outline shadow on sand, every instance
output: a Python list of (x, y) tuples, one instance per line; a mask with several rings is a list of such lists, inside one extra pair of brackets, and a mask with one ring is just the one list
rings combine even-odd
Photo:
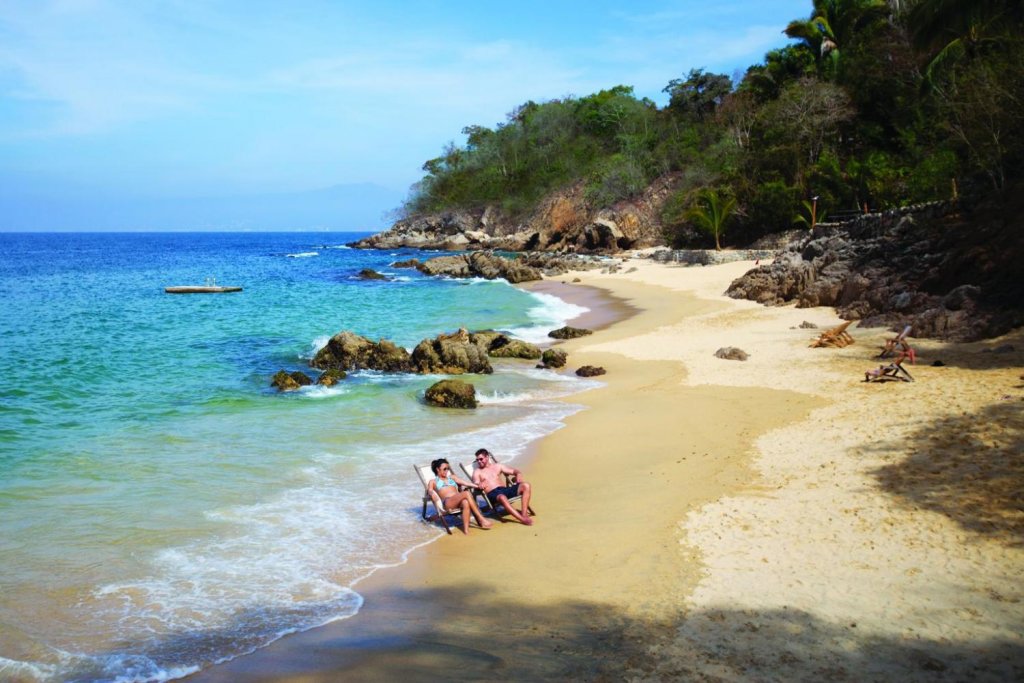
[[(904, 443), (897, 445), (908, 454), (902, 461), (881, 467), (872, 472), (884, 490), (909, 504), (943, 514), (972, 532), (996, 538), (1014, 546), (1024, 546), (1024, 405), (1018, 396), (1003, 401), (988, 405), (977, 413), (942, 418), (917, 431)], [(894, 444), (883, 444), (879, 448), (893, 448)]]

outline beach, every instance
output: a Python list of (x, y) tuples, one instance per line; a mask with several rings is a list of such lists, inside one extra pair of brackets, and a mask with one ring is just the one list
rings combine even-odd
[[(596, 309), (596, 334), (563, 343), (572, 369), (588, 363), (606, 368), (602, 387), (561, 400), (586, 406), (515, 462), (534, 486), (535, 525), (510, 522), (447, 536), (413, 550), (400, 566), (380, 569), (354, 587), (365, 600), (357, 616), (290, 637), (189, 678), (196, 681), (436, 680), (440, 676), (463, 680), (1011, 680), (1024, 678), (1024, 513), (1021, 502), (1024, 477), (1024, 333), (967, 345), (916, 339), (915, 382), (863, 383), (889, 330), (849, 328), (856, 343), (844, 348), (807, 348), (811, 337), (840, 322), (831, 309), (769, 308), (721, 295), (752, 261), (701, 268), (659, 263), (633, 257), (617, 272), (586, 271), (546, 280), (536, 287)], [(410, 524), (418, 524), (419, 483), (409, 471)], [(715, 358), (717, 348), (736, 346), (750, 354), (746, 362)], [(464, 452), (437, 454), (467, 462), (480, 443), (467, 443)]]

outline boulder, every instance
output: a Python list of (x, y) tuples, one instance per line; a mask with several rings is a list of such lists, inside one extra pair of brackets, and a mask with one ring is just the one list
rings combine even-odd
[(729, 346), (731, 347), (723, 347), (717, 350), (714, 355), (719, 358), (723, 359), (732, 360), (745, 361), (750, 357), (747, 353), (739, 348)]
[(425, 391), (425, 399), (428, 404), (446, 408), (477, 408), (477, 403), (475, 393), (475, 387), (471, 384), (458, 380), (445, 379), (434, 384)]
[(316, 382), (317, 385), (328, 386), (333, 386), (347, 377), (347, 373), (345, 371), (337, 369), (329, 369), (322, 373), (318, 378)]
[(585, 365), (576, 370), (576, 375), (583, 377), (592, 377), (606, 374), (606, 370), (602, 367), (589, 365)]
[(418, 268), (421, 264), (420, 260), (416, 258), (406, 259), (408, 260), (397, 261), (392, 263), (391, 267), (400, 269), (405, 268)]
[(429, 259), (418, 266), (419, 270), (428, 276), (442, 275), (458, 278), (479, 277), (490, 280), (501, 278), (511, 283), (516, 283), (542, 279), (541, 272), (520, 260), (505, 258), (486, 251), (477, 251), (472, 253), (453, 256), (445, 256)]
[(548, 337), (563, 340), (576, 338), (592, 334), (592, 331), (587, 329), (568, 326), (564, 326), (564, 327), (548, 332)]
[(310, 366), (325, 370), (333, 369), (345, 371), (367, 369), (391, 372), (407, 372), (411, 370), (411, 364), (408, 352), (404, 349), (387, 340), (381, 340), (375, 343), (366, 338), (349, 331), (342, 331), (331, 338), (325, 347), (320, 350), (310, 362)]
[(489, 374), (494, 371), (487, 358), (488, 349), (482, 343), (475, 343), (470, 334), (463, 328), (454, 334), (448, 335), (443, 334), (432, 340), (424, 339), (415, 348), (411, 357), (411, 366), (414, 371), (425, 374), (461, 374), (466, 373)]
[(294, 391), (313, 382), (308, 375), (300, 371), (295, 371), (290, 373), (282, 369), (277, 372), (272, 378), (271, 385), (281, 391)]
[(521, 340), (508, 340), (507, 343), (501, 345), (496, 348), (491, 348), (488, 352), (490, 356), (502, 358), (516, 358), (532, 360), (540, 359), (542, 356), (542, 352), (537, 346)]
[(358, 273), (357, 277), (361, 279), (368, 280), (387, 280), (388, 278), (384, 275), (372, 269), (368, 268), (364, 268)]
[(560, 349), (546, 349), (543, 353), (541, 357), (542, 364), (541, 367), (548, 368), (559, 368), (564, 367), (567, 361), (567, 352)]

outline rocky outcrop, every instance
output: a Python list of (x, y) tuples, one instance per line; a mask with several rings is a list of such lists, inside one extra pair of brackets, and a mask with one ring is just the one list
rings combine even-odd
[(679, 174), (669, 174), (654, 181), (639, 197), (619, 202), (609, 207), (592, 207), (587, 203), (584, 182), (578, 182), (544, 198), (528, 216), (515, 219), (494, 206), (473, 210), (461, 210), (414, 216), (396, 222), (389, 230), (350, 244), (358, 248), (392, 249), (407, 247), (426, 249), (463, 250), (491, 249), (513, 251), (546, 251), (612, 253), (626, 249), (643, 248), (664, 244), (660, 213), (665, 200), (677, 184)]
[(438, 257), (423, 262), (416, 268), (428, 276), (443, 275), (457, 278), (480, 277), (490, 280), (502, 278), (511, 283), (516, 283), (543, 279), (540, 271), (525, 264), (522, 260), (505, 258), (485, 252), (474, 252), (466, 254)]
[(565, 367), (567, 360), (567, 352), (561, 349), (546, 349), (542, 354), (540, 367), (551, 369)]
[(290, 373), (282, 369), (272, 377), (271, 386), (282, 392), (297, 390), (303, 386), (311, 385), (312, 381), (309, 376), (300, 371), (295, 371)]
[(469, 409), (477, 407), (475, 387), (471, 384), (458, 380), (443, 380), (434, 384), (426, 390), (424, 398), (428, 404), (446, 408), (458, 408)]
[(411, 358), (412, 369), (416, 372), (427, 374), (459, 374), (468, 373), (489, 374), (494, 371), (487, 357), (488, 348), (482, 339), (474, 339), (464, 328), (454, 334), (448, 335), (443, 334), (432, 340), (426, 339), (420, 342), (413, 351)]
[(344, 371), (368, 369), (392, 372), (409, 372), (412, 368), (409, 353), (404, 349), (387, 340), (381, 340), (375, 343), (366, 338), (349, 331), (342, 331), (332, 337), (324, 347), (318, 351), (310, 362), (310, 366), (325, 370), (339, 370)]
[(1024, 253), (1024, 200), (1019, 193), (1006, 192), (1005, 199), (993, 200), (968, 211), (939, 203), (866, 216), (840, 226), (821, 226), (790, 243), (772, 264), (759, 266), (732, 283), (727, 291), (728, 296), (753, 300), (770, 306), (795, 301), (798, 307), (833, 306), (844, 320), (861, 320), (863, 326), (912, 326), (911, 336), (970, 341), (1000, 335), (1024, 323), (1024, 278), (1018, 277)]
[(547, 336), (551, 338), (562, 340), (571, 339), (593, 334), (591, 330), (569, 326), (566, 326), (550, 331)]
[(359, 272), (357, 276), (359, 279), (370, 280), (387, 280), (388, 278), (384, 275), (372, 269), (368, 268), (364, 268)]
[(589, 377), (600, 376), (606, 374), (606, 370), (602, 367), (589, 365), (585, 365), (577, 369), (576, 374), (581, 377)]
[(391, 267), (400, 269), (405, 268), (418, 268), (421, 264), (420, 260), (416, 258), (412, 258), (406, 260), (398, 261), (391, 263)]
[(542, 352), (537, 346), (525, 341), (506, 338), (506, 343), (500, 345), (495, 348), (489, 348), (488, 353), (491, 357), (502, 358), (514, 358), (532, 360), (536, 360), (542, 358)]
[(332, 368), (322, 373), (317, 379), (316, 384), (324, 386), (333, 386), (347, 377), (347, 373), (342, 370)]

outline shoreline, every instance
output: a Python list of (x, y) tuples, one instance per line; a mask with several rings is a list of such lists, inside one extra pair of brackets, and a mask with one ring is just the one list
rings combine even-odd
[[(264, 649), (199, 673), (188, 680), (421, 680), (457, 670), (460, 678), (625, 678), (732, 677), (743, 672), (800, 679), (853, 676), (866, 667), (875, 675), (935, 679), (936, 670), (997, 676), (1023, 670), (1021, 590), (1013, 581), (1024, 565), (1013, 509), (997, 535), (979, 538), (902, 501), (899, 489), (865, 492), (866, 457), (883, 433), (890, 448), (874, 452), (875, 467), (898, 466), (915, 428), (951, 412), (945, 384), (952, 375), (977, 389), (955, 403), (960, 412), (976, 409), (989, 383), (1007, 382), (1022, 356), (980, 358), (980, 346), (921, 342), (923, 354), (994, 364), (979, 386), (976, 367), (919, 368), (915, 385), (877, 386), (850, 381), (874, 363), (866, 358), (872, 343), (890, 335), (886, 330), (853, 330), (859, 343), (845, 349), (806, 349), (809, 330), (793, 329), (805, 318), (825, 327), (837, 321), (831, 309), (767, 308), (721, 298), (722, 284), (750, 263), (691, 269), (637, 261), (637, 274), (576, 273), (583, 285), (562, 285), (565, 294), (605, 290), (636, 312), (590, 336), (565, 342), (571, 368), (587, 363), (608, 367), (604, 387), (563, 399), (587, 406), (518, 460), (535, 489), (536, 525), (499, 524), (494, 530), (442, 538), (419, 549), (401, 566), (377, 571), (357, 586), (365, 604), (357, 616), (282, 639)], [(976, 586), (965, 599), (932, 591), (925, 606), (917, 605), (915, 589), (953, 579)], [(968, 643), (982, 632), (991, 635), (991, 656), (954, 646), (951, 659), (938, 649), (943, 633)], [(748, 363), (715, 359), (715, 347), (740, 345), (753, 355)], [(995, 441), (1020, 444), (1018, 415), (1006, 416)], [(910, 413), (892, 421), (892, 400), (913, 400)], [(873, 659), (868, 644), (881, 638), (885, 648)], [(972, 609), (981, 615), (954, 627)], [(962, 551), (948, 548), (953, 538), (966, 545)], [(869, 510), (878, 527), (862, 523)]]

